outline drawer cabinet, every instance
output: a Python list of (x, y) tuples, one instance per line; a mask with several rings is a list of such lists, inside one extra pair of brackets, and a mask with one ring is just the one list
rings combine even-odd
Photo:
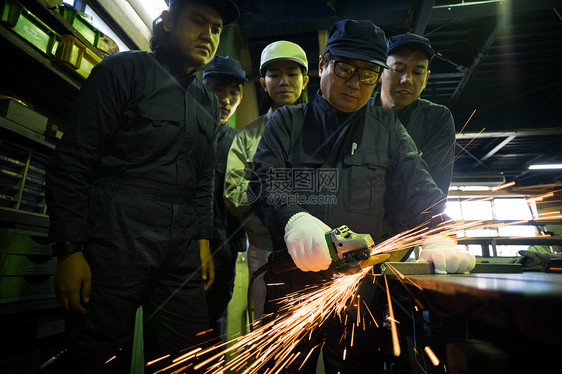
[(54, 297), (53, 279), (56, 266), (56, 259), (52, 257), (50, 247), (46, 242), (46, 234), (37, 232), (7, 228), (2, 228), (0, 232), (0, 303), (28, 300), (50, 298)]

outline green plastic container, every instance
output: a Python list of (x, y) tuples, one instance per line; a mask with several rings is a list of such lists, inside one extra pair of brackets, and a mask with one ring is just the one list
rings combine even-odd
[(0, 0), (0, 22), (8, 26), (14, 32), (24, 39), (30, 44), (50, 58), (54, 58), (58, 44), (62, 37), (30, 12), (18, 2), (13, 0)]
[(79, 33), (90, 43), (97, 48), (99, 48), (103, 36), (102, 32), (90, 23), (88, 21), (81, 12), (77, 11), (73, 6), (64, 5), (59, 8), (59, 12), (67, 22), (69, 22), (76, 30)]

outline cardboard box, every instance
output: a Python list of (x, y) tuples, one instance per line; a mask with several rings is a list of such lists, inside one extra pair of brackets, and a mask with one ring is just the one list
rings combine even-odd
[(5, 97), (0, 96), (0, 116), (17, 123), (40, 134), (44, 134), (47, 126), (48, 118), (28, 107), (22, 102), (13, 98)]

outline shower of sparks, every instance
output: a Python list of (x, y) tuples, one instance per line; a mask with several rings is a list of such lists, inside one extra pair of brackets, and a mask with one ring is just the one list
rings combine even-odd
[[(281, 301), (281, 316), (245, 335), (234, 340), (234, 344), (224, 350), (217, 352), (215, 347), (211, 347), (197, 356), (211, 356), (194, 368), (198, 369), (214, 361), (225, 354), (236, 353), (236, 356), (220, 368), (209, 373), (219, 373), (225, 370), (231, 370), (244, 373), (252, 373), (263, 369), (265, 365), (274, 363), (267, 373), (282, 372), (296, 359), (299, 352), (292, 353), (298, 344), (310, 340), (314, 335), (315, 330), (331, 317), (335, 315), (342, 315), (356, 294), (359, 282), (366, 272), (364, 271), (353, 275), (336, 277), (333, 281), (326, 284), (317, 286), (289, 295)], [(311, 357), (309, 351), (304, 361)]]
[[(313, 354), (322, 348), (321, 342), (306, 352), (301, 352), (296, 349), (299, 345), (313, 340), (325, 322), (333, 318), (339, 318), (345, 324), (348, 316), (345, 312), (351, 307), (357, 307), (357, 320), (352, 323), (351, 331), (345, 331), (341, 340), (350, 339), (349, 344), (342, 353), (344, 360), (347, 355), (347, 350), (352, 347), (356, 328), (365, 328), (366, 324), (379, 325), (365, 302), (358, 297), (357, 292), (360, 281), (373, 267), (369, 266), (358, 273), (350, 275), (335, 275), (331, 281), (293, 293), (278, 301), (280, 305), (279, 315), (271, 321), (260, 326), (258, 321), (254, 322), (254, 330), (245, 335), (239, 336), (226, 343), (222, 343), (203, 349), (197, 349), (175, 359), (171, 365), (159, 371), (167, 373), (177, 372), (180, 364), (185, 365), (187, 361), (197, 359), (198, 363), (194, 366), (194, 370), (205, 370), (205, 374), (216, 374), (228, 371), (246, 374), (260, 372), (267, 374), (281, 373), (293, 368), (301, 368)], [(399, 234), (375, 246), (371, 251), (371, 255), (392, 252), (420, 245), (430, 238), (453, 236), (458, 232), (469, 229), (487, 228), (507, 224), (490, 221), (457, 221), (448, 220), (430, 228), (427, 222), (417, 227)], [(394, 354), (400, 355), (400, 345), (391, 303), (387, 288), (389, 311), (387, 319), (391, 326)], [(389, 266), (396, 277), (408, 289), (404, 281), (417, 288), (422, 289), (412, 281)], [(366, 307), (367, 313), (359, 314), (361, 303)], [(416, 298), (416, 309), (424, 309)], [(528, 221), (516, 221), (520, 224)], [(230, 360), (223, 360), (230, 355)]]

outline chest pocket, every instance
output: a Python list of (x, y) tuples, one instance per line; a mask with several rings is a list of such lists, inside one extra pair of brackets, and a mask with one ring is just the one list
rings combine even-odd
[(183, 107), (174, 107), (167, 105), (156, 103), (144, 103), (135, 107), (129, 112), (127, 124), (116, 136), (114, 144), (117, 149), (121, 148), (122, 155), (131, 161), (136, 162), (145, 162), (165, 158), (166, 155), (174, 154), (179, 144), (178, 140), (183, 137)]
[(342, 168), (342, 182), (341, 195), (344, 201), (345, 209), (350, 212), (359, 212), (364, 214), (375, 215), (383, 211), (383, 199), (385, 192), (385, 185), (387, 169), (390, 164), (390, 160), (386, 154), (377, 152), (357, 152), (353, 155), (348, 155), (344, 156)]

